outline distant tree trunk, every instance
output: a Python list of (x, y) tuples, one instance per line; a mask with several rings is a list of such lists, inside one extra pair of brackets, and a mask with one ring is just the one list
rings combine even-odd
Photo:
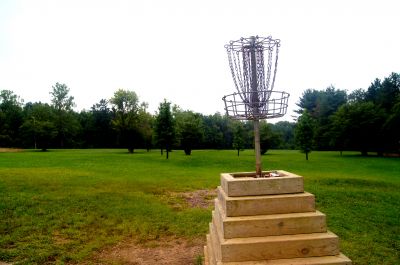
[(237, 149), (237, 156), (239, 156), (240, 149)]
[(135, 152), (134, 151), (134, 148), (128, 148), (128, 152), (131, 153)]
[(160, 149), (161, 157), (163, 154), (163, 148)]
[(362, 150), (361, 152), (362, 156), (368, 156), (368, 152), (366, 150)]

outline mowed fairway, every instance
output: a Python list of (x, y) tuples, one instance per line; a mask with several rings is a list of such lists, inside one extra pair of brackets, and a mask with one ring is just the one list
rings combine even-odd
[[(219, 183), (220, 172), (253, 171), (254, 163), (253, 151), (246, 150), (237, 157), (235, 151), (193, 151), (192, 156), (185, 156), (182, 151), (173, 151), (168, 161), (156, 149), (149, 152), (141, 150), (129, 155), (125, 150), (52, 150), (48, 152), (31, 151), (0, 153), (0, 261), (17, 262), (24, 264), (55, 264), (87, 262), (99, 250), (131, 237), (139, 244), (166, 236), (174, 236), (191, 239), (205, 237), (211, 217), (211, 209), (191, 207), (184, 202), (182, 198), (173, 194), (201, 189), (214, 189)], [(305, 177), (305, 189), (316, 196), (317, 208), (328, 216), (328, 228), (340, 236), (341, 250), (357, 264), (395, 265), (400, 263), (400, 158), (361, 157), (356, 153), (345, 153), (341, 157), (338, 152), (311, 152), (309, 161), (298, 151), (272, 151), (263, 157), (264, 169), (283, 169)]]

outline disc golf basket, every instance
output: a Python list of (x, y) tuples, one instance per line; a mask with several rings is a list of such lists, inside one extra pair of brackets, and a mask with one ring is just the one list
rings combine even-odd
[(272, 36), (266, 37), (252, 36), (248, 38), (242, 38), (236, 41), (230, 41), (225, 47), (227, 51), (229, 63), (233, 79), (237, 92), (223, 97), (226, 114), (233, 119), (240, 120), (253, 120), (254, 126), (255, 147), (256, 161), (256, 177), (262, 177), (260, 146), (259, 119), (268, 119), (281, 117), (285, 115), (287, 111), (289, 94), (282, 91), (274, 91), (275, 78), (277, 70), (277, 66), (280, 43), (280, 39), (272, 39)]

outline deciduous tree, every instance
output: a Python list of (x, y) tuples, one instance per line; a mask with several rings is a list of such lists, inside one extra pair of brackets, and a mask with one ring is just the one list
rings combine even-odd
[(271, 127), (266, 121), (262, 121), (261, 123), (260, 121), (260, 142), (261, 154), (264, 155), (269, 149), (273, 148), (277, 148), (280, 144), (282, 140), (282, 138), (281, 134), (274, 132)]
[(176, 114), (177, 133), (181, 148), (183, 149), (186, 155), (191, 155), (192, 149), (197, 148), (200, 144), (204, 136), (204, 129), (202, 120), (200, 114), (194, 113), (191, 111), (177, 111)]
[(27, 146), (31, 147), (33, 145), (35, 149), (39, 147), (42, 151), (46, 151), (51, 145), (53, 141), (57, 135), (57, 129), (54, 123), (55, 118), (54, 109), (47, 104), (39, 102), (40, 103), (29, 103), (25, 105), (24, 110), (24, 114), (25, 118), (23, 123), (20, 128), (25, 140)]
[(57, 138), (59, 142), (59, 145), (61, 148), (65, 147), (66, 143), (72, 145), (74, 138), (78, 133), (80, 125), (75, 114), (74, 116), (73, 108), (75, 105), (74, 101), (74, 97), (69, 95), (70, 89), (64, 84), (57, 83), (52, 87), (52, 91), (50, 93), (52, 106), (55, 110), (55, 118), (54, 123), (56, 127), (57, 131)]
[(93, 116), (94, 128), (96, 132), (94, 136), (95, 147), (115, 147), (116, 138), (117, 138), (115, 130), (113, 130), (111, 125), (113, 117), (113, 113), (109, 107), (108, 100), (102, 98), (98, 103), (94, 104), (91, 109), (91, 112)]
[(342, 106), (333, 117), (335, 124), (334, 128), (339, 132), (337, 135), (337, 141), (341, 141), (347, 148), (360, 151), (362, 155), (366, 155), (371, 151), (382, 153), (383, 147), (382, 127), (384, 123), (385, 112), (371, 102), (354, 102), (356, 103), (347, 104)]
[(23, 100), (19, 96), (15, 95), (13, 91), (7, 90), (2, 90), (0, 93), (0, 146), (10, 147), (14, 147), (20, 145), (19, 132), (19, 128), (23, 122), (22, 109)]
[(275, 148), (282, 149), (294, 149), (295, 147), (294, 133), (295, 123), (293, 122), (283, 121), (281, 121), (274, 124), (269, 124), (273, 133), (280, 135), (280, 139), (279, 144), (280, 145)]
[(139, 100), (137, 94), (133, 91), (118, 89), (110, 100), (114, 114), (114, 117), (112, 121), (112, 126), (117, 132), (119, 136), (119, 143), (128, 149), (129, 153), (133, 153), (135, 148), (140, 140), (141, 137), (139, 129), (139, 125), (138, 114), (140, 105)]

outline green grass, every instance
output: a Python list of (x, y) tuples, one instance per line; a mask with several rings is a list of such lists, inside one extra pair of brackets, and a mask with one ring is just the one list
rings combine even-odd
[[(238, 158), (235, 151), (193, 151), (192, 156), (185, 156), (182, 151), (173, 151), (168, 161), (155, 150), (151, 152), (140, 151), (130, 155), (124, 150), (52, 150), (48, 152), (37, 152), (32, 150), (18, 153), (0, 153), (0, 260), (26, 264), (59, 264), (89, 260), (92, 254), (106, 246), (128, 237), (134, 238), (138, 243), (168, 235), (174, 235), (187, 238), (204, 237), (207, 232), (211, 214), (210, 210), (186, 207), (177, 209), (170, 204), (178, 198), (169, 197), (169, 193), (214, 188), (219, 184), (219, 174), (223, 172), (254, 171), (254, 157), (252, 151), (246, 150)], [(342, 251), (352, 259), (355, 264), (400, 264), (400, 158), (361, 157), (356, 153), (346, 153), (342, 156), (335, 152), (314, 152), (310, 154), (310, 161), (305, 161), (304, 155), (296, 151), (270, 151), (263, 158), (264, 169), (283, 169), (304, 176), (306, 190), (316, 195), (318, 209), (328, 215), (328, 228), (340, 236)]]

